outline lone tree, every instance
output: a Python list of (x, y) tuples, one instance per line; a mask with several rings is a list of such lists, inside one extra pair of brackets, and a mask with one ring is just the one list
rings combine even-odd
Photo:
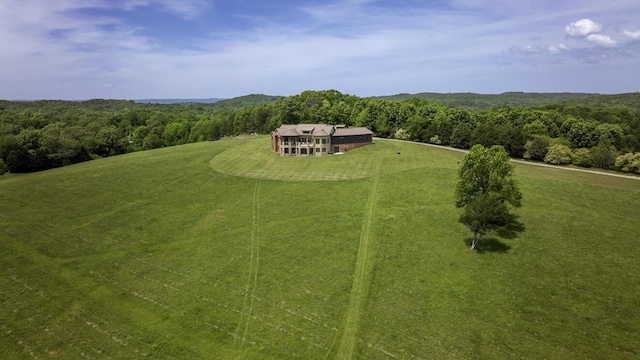
[(455, 191), (455, 206), (464, 209), (459, 221), (468, 227), (474, 234), (471, 246), (472, 251), (481, 238), (487, 234), (507, 224), (509, 217), (509, 207), (520, 207), (522, 195), (515, 182), (512, 178), (513, 167), (509, 162), (508, 154), (502, 146), (495, 145), (490, 148), (486, 148), (481, 145), (474, 145), (469, 152), (462, 160), (458, 173), (458, 181)]

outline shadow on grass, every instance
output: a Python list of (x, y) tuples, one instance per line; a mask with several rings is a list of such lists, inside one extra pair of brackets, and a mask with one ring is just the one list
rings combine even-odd
[(500, 237), (506, 239), (513, 239), (517, 237), (519, 233), (523, 232), (526, 229), (523, 223), (519, 221), (519, 215), (509, 214), (506, 225), (498, 229), (495, 233)]
[[(506, 225), (495, 231), (495, 234), (499, 237), (505, 239), (513, 239), (517, 238), (519, 234), (525, 230), (525, 227), (523, 223), (519, 221), (519, 215), (510, 214)], [(498, 239), (494, 237), (485, 237), (478, 241), (474, 250), (480, 253), (507, 253), (512, 247), (502, 242)], [(469, 238), (465, 239), (465, 243), (470, 249), (473, 238)]]
[[(483, 237), (476, 245), (474, 251), (481, 254), (484, 253), (504, 253), (508, 252), (512, 247), (503, 243), (497, 239), (492, 237)], [(470, 237), (465, 239), (465, 243), (469, 249), (474, 238)]]

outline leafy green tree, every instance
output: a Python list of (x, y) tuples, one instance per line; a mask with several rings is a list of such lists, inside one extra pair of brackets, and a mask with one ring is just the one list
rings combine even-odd
[(524, 155), (524, 158), (536, 160), (543, 160), (547, 153), (550, 143), (548, 138), (543, 136), (535, 136), (532, 140), (528, 141), (525, 146), (526, 151)]
[(458, 171), (458, 181), (455, 191), (455, 202), (457, 207), (464, 207), (476, 197), (481, 194), (494, 193), (499, 195), (500, 199), (514, 207), (519, 207), (521, 204), (521, 193), (515, 181), (512, 177), (514, 169), (510, 163), (508, 155), (502, 146), (496, 144), (490, 148), (486, 148), (481, 145), (474, 145), (461, 161), (461, 165)]
[(603, 169), (607, 169), (612, 168), (614, 164), (617, 156), (617, 152), (614, 146), (610, 145), (605, 142), (601, 142), (596, 146), (590, 149), (591, 157), (591, 161), (594, 167)]
[(572, 152), (570, 148), (564, 145), (554, 145), (549, 148), (547, 153), (544, 158), (544, 162), (557, 165), (568, 164), (572, 163)]
[(487, 234), (504, 226), (508, 223), (509, 213), (507, 206), (495, 193), (482, 194), (474, 198), (464, 209), (459, 221), (469, 228), (474, 234), (471, 244), (471, 250), (474, 250), (478, 242)]
[(501, 128), (501, 136), (500, 143), (506, 150), (510, 157), (515, 157), (520, 158), (524, 156), (525, 150), (526, 140), (526, 136), (524, 132), (520, 127), (514, 126), (510, 124), (507, 124)]
[(526, 124), (523, 126), (523, 130), (526, 134), (528, 137), (532, 138), (535, 136), (547, 136), (549, 135), (547, 126), (540, 120), (538, 119), (530, 123)]
[(598, 134), (596, 131), (597, 123), (593, 121), (574, 121), (570, 126), (566, 138), (570, 140), (574, 148), (587, 148), (592, 147), (598, 143)]
[(624, 132), (622, 128), (617, 124), (613, 124), (604, 123), (597, 125), (595, 131), (598, 138), (598, 142), (607, 142), (616, 147), (620, 146), (624, 137)]
[(185, 122), (172, 122), (167, 124), (164, 130), (162, 137), (166, 146), (172, 146), (187, 143), (188, 137), (190, 130), (189, 124)]
[(453, 130), (451, 135), (450, 142), (451, 146), (457, 148), (463, 149), (467, 149), (470, 147), (471, 139), (471, 131), (470, 126), (463, 122), (459, 122)]
[(136, 127), (133, 132), (131, 139), (131, 144), (133, 148), (133, 151), (138, 151), (144, 149), (144, 140), (149, 133), (149, 129), (146, 125), (142, 125), (137, 127)]
[(154, 132), (151, 132), (144, 138), (142, 146), (144, 150), (148, 150), (162, 147), (163, 145), (163, 141), (159, 135)]
[(510, 163), (508, 155), (502, 146), (495, 145), (490, 148), (486, 148), (481, 145), (474, 145), (462, 160), (458, 173), (458, 180), (455, 190), (455, 206), (465, 209), (459, 221), (468, 226), (474, 234), (473, 249), (482, 236), (491, 230), (503, 225), (508, 215), (508, 206), (517, 207), (521, 206), (522, 195), (515, 181), (512, 177), (514, 169)]
[(483, 122), (478, 124), (472, 133), (472, 144), (479, 144), (484, 146), (488, 148), (488, 147), (500, 144), (500, 132), (498, 128), (494, 123), (490, 122)]

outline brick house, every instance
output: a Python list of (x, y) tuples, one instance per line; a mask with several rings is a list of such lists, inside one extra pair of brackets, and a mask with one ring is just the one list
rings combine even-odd
[(355, 128), (347, 128), (343, 126), (318, 124), (298, 124), (296, 125), (282, 125), (271, 133), (271, 146), (272, 150), (284, 156), (319, 156), (343, 152), (373, 143), (373, 133), (368, 129), (363, 127)]

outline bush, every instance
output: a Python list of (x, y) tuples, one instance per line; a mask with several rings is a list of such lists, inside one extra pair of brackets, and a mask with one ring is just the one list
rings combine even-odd
[(581, 148), (573, 151), (572, 162), (575, 165), (583, 167), (592, 167), (593, 165), (591, 159), (591, 154), (589, 149), (585, 148)]
[(394, 135), (394, 138), (400, 140), (409, 140), (410, 136), (407, 130), (401, 128), (397, 130)]
[(640, 153), (627, 153), (617, 157), (615, 161), (615, 167), (620, 170), (624, 172), (629, 172), (636, 173), (640, 174)]
[(557, 165), (566, 164), (570, 164), (572, 161), (572, 154), (571, 150), (568, 146), (562, 145), (552, 145), (549, 149), (544, 159), (544, 162)]

